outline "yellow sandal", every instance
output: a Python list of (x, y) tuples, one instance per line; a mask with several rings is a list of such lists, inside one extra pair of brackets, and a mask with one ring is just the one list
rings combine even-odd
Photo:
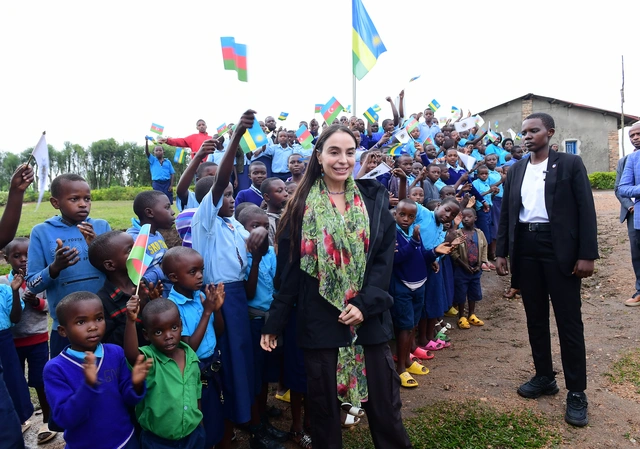
[(429, 369), (421, 364), (415, 361), (408, 367), (406, 372), (416, 375), (425, 375), (429, 373)]
[(459, 319), (457, 324), (460, 329), (469, 329), (470, 327), (468, 320), (464, 317), (463, 317)]
[(413, 388), (418, 386), (418, 383), (413, 378), (410, 373), (405, 371), (401, 374), (400, 375), (401, 382), (401, 386), (407, 388)]
[(468, 319), (468, 323), (475, 326), (483, 326), (484, 324), (484, 322), (478, 318), (477, 317), (474, 313), (473, 315), (472, 314)]

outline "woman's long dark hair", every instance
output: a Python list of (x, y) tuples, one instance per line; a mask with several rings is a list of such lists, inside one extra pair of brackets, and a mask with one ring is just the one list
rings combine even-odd
[(290, 198), (279, 222), (275, 240), (277, 243), (284, 228), (289, 228), (291, 249), (290, 247), (290, 253), (291, 259), (299, 257), (300, 251), (300, 237), (302, 221), (304, 213), (306, 200), (311, 188), (318, 178), (322, 176), (321, 166), (317, 157), (318, 153), (322, 153), (324, 144), (330, 136), (337, 132), (343, 132), (350, 135), (356, 146), (356, 139), (352, 132), (348, 127), (341, 125), (332, 125), (323, 129), (322, 133), (316, 143), (302, 179), (295, 192), (292, 198)]

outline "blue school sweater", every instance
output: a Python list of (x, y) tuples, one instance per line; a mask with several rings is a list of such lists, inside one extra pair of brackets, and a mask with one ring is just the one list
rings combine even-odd
[[(50, 314), (53, 321), (52, 329), (56, 329), (59, 324), (55, 311), (56, 306), (62, 298), (71, 293), (79, 291), (96, 291), (103, 285), (105, 278), (104, 274), (92, 266), (88, 259), (88, 247), (85, 240), (76, 225), (69, 225), (63, 222), (61, 216), (56, 216), (34, 227), (31, 233), (31, 239), (28, 251), (27, 280), (27, 288), (36, 294), (46, 291)], [(64, 246), (78, 249), (80, 260), (74, 265), (62, 270), (57, 278), (51, 278), (49, 271), (49, 265), (54, 261), (57, 244), (55, 239), (61, 239)], [(105, 220), (88, 218), (85, 221), (93, 226), (95, 234), (99, 235), (111, 230), (109, 225)]]
[[(262, 258), (259, 264), (258, 275), (258, 281), (254, 298), (248, 300), (248, 306), (254, 308), (267, 312), (269, 309), (273, 300), (273, 296), (275, 292), (274, 283), (277, 262), (275, 252), (273, 247), (269, 246), (268, 252)], [(251, 270), (252, 260), (253, 256), (248, 252), (248, 265), (246, 271), (246, 279), (248, 280), (249, 274)]]
[(257, 192), (260, 190), (252, 186), (250, 188), (243, 190), (239, 191), (236, 197), (235, 203), (236, 208), (240, 204), (244, 202), (250, 202), (255, 204), (259, 207), (261, 206), (263, 199), (262, 194)]
[(110, 344), (102, 344), (104, 356), (97, 360), (98, 370), (98, 381), (94, 388), (86, 384), (82, 361), (64, 351), (49, 361), (45, 366), (43, 375), (46, 395), (51, 408), (52, 417), (55, 422), (65, 429), (64, 438), (69, 449), (112, 449), (120, 447), (130, 439), (135, 437), (128, 407), (133, 407), (141, 401), (146, 392), (146, 387), (140, 396), (135, 392), (131, 379), (131, 372), (128, 368), (123, 349), (118, 346)]
[[(147, 282), (157, 284), (158, 280), (163, 282), (163, 297), (167, 297), (171, 289), (172, 285), (168, 279), (164, 274), (161, 267), (161, 263), (168, 248), (160, 231), (154, 233), (150, 233), (146, 250), (147, 255), (153, 256), (148, 268), (143, 277)], [(132, 218), (132, 226), (126, 230), (126, 233), (132, 236), (134, 242), (140, 231), (141, 226), (138, 219)]]
[(406, 286), (411, 290), (415, 290), (421, 287), (427, 281), (427, 265), (435, 261), (437, 256), (433, 249), (426, 250), (420, 241), (410, 237), (396, 224), (397, 236), (397, 248), (394, 254), (393, 274)]

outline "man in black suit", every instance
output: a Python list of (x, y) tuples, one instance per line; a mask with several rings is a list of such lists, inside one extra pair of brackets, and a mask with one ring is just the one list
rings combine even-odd
[(568, 394), (565, 421), (576, 426), (584, 426), (588, 424), (586, 389), (586, 356), (580, 298), (581, 278), (593, 275), (594, 260), (598, 258), (596, 214), (590, 184), (581, 157), (549, 150), (549, 141), (555, 132), (555, 122), (549, 114), (535, 113), (528, 116), (522, 124), (522, 136), (530, 155), (510, 167), (505, 185), (497, 239), (496, 266), (498, 275), (508, 275), (507, 256), (509, 256), (515, 285), (520, 287), (526, 314), (529, 339), (536, 371), (536, 375), (518, 388), (518, 394), (527, 398), (536, 398), (544, 394), (558, 394), (552, 362), (549, 315), (549, 297), (553, 306), (558, 328), (562, 362)]
[[(631, 198), (624, 197), (618, 192), (618, 188), (620, 181), (628, 156), (628, 154), (618, 161), (616, 172), (616, 178), (614, 186), (616, 196), (621, 205), (620, 214), (620, 223), (627, 221), (628, 235), (630, 244), (631, 258), (636, 280), (635, 281), (635, 293), (628, 299), (624, 301), (625, 305), (631, 307), (640, 306), (640, 232), (634, 228), (634, 203)], [(640, 122), (635, 122), (629, 131), (629, 136), (635, 152), (640, 149)]]

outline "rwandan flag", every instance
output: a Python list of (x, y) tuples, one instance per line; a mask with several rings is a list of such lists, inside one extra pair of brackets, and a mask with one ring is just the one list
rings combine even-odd
[(377, 104), (375, 104), (371, 109), (376, 112), (380, 112), (381, 111), (381, 107)]
[(375, 106), (367, 109), (363, 114), (370, 124), (372, 124), (378, 121), (379, 117), (377, 113), (374, 109)]
[(400, 142), (398, 142), (390, 147), (388, 151), (388, 154), (392, 156), (397, 156), (401, 154), (400, 147), (402, 147), (404, 144)]
[(322, 109), (325, 106), (322, 104), (315, 104), (315, 112), (313, 113), (320, 113)]
[(184, 148), (176, 147), (176, 151), (174, 157), (174, 163), (182, 163), (184, 162), (185, 154), (185, 150)]
[(452, 106), (451, 109), (451, 113), (454, 117), (458, 115), (460, 112), (459, 108)]
[(412, 118), (406, 123), (405, 127), (407, 131), (409, 134), (418, 126), (418, 121), (414, 118)]
[(419, 76), (416, 76), (410, 79), (409, 82), (409, 83), (414, 81), (420, 78), (421, 75), (417, 75)]
[(152, 124), (150, 130), (150, 131), (159, 135), (162, 135), (163, 133), (164, 127), (160, 125), (153, 123)]
[(126, 264), (129, 277), (135, 285), (139, 284), (153, 258), (152, 256), (146, 253), (150, 231), (150, 224), (146, 224), (142, 226), (129, 255)]
[(333, 96), (327, 104), (323, 106), (321, 113), (324, 118), (327, 125), (331, 125), (333, 122), (344, 108)]
[(281, 112), (278, 118), (278, 120), (282, 121), (286, 120), (289, 114), (285, 112)]
[(221, 37), (221, 42), (224, 66), (225, 70), (233, 70), (237, 72), (238, 80), (246, 82), (247, 80), (247, 68), (246, 49), (246, 45), (236, 43), (234, 37)]
[(226, 123), (224, 123), (218, 127), (216, 132), (219, 136), (223, 135), (229, 131), (228, 127), (227, 127)]
[(254, 120), (253, 126), (245, 132), (240, 141), (240, 145), (242, 149), (245, 154), (249, 152), (253, 151), (257, 148), (267, 144), (268, 142), (266, 135), (260, 126), (258, 120)]
[(304, 149), (308, 149), (312, 148), (313, 137), (310, 132), (304, 124), (296, 132), (296, 136), (298, 141)]
[(361, 0), (352, 0), (352, 41), (353, 63), (353, 72), (357, 79), (361, 80), (375, 65), (380, 54), (386, 52), (386, 48), (383, 43)]
[(435, 113), (440, 107), (440, 105), (434, 98), (431, 103), (429, 103), (428, 107)]

